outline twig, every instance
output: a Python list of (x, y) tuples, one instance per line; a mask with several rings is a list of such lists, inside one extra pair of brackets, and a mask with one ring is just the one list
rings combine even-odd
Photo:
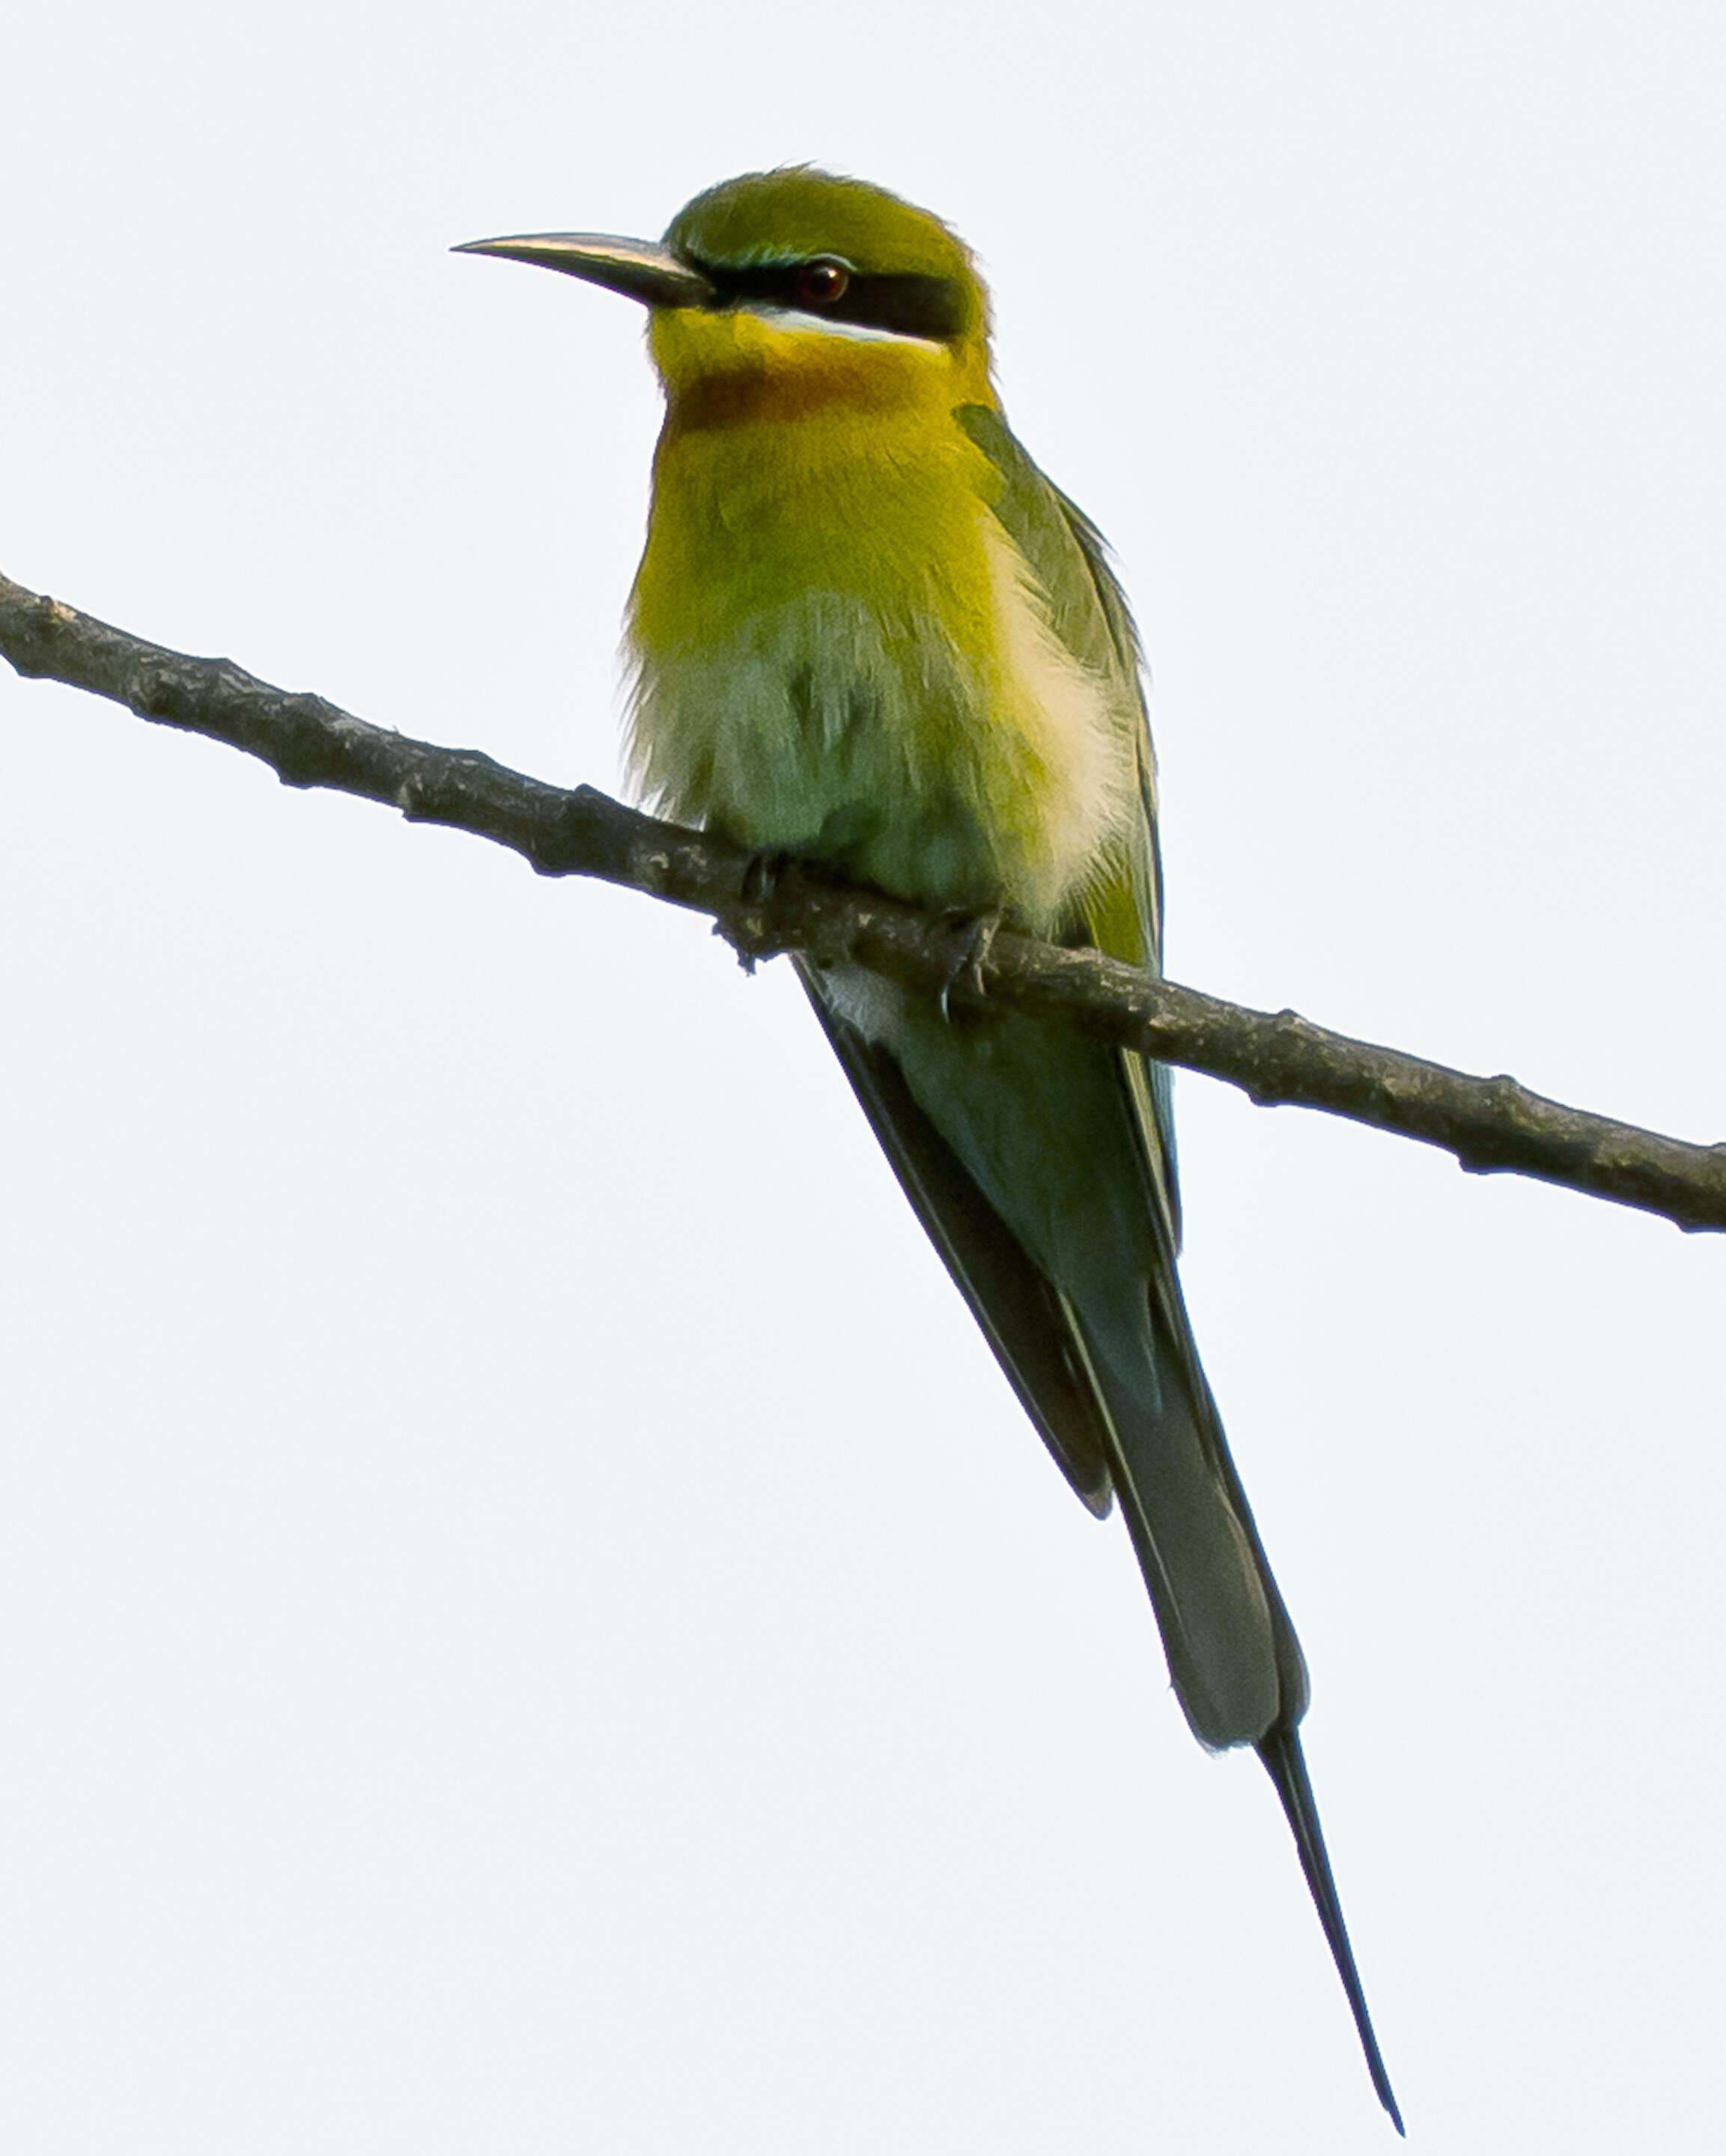
[[(823, 963), (848, 959), (916, 988), (952, 988), (961, 1004), (977, 993), (964, 975), (955, 982), (952, 926), (870, 891), (831, 885), (794, 867), (756, 896), (747, 855), (726, 842), (650, 819), (585, 786), (569, 792), (514, 773), (480, 752), (445, 749), (365, 722), (317, 696), (272, 688), (225, 660), (194, 658), (152, 645), (0, 578), (0, 650), (21, 675), (53, 679), (117, 701), (144, 718), (222, 741), (262, 759), (290, 786), (331, 788), (396, 806), (408, 820), (445, 824), (516, 850), (540, 874), (591, 875), (709, 915), (746, 960), (797, 949)], [(1450, 1151), (1471, 1173), (1518, 1173), (1666, 1217), (1686, 1229), (1726, 1230), (1726, 1145), (1693, 1145), (1545, 1100), (1506, 1075), (1483, 1079), (1323, 1029), (1292, 1011), (1261, 1014), (1143, 973), (1093, 952), (1061, 950), (1003, 930), (978, 969), (988, 1004), (1055, 1013), (1109, 1040), (1239, 1086), (1257, 1102), (1318, 1108)]]

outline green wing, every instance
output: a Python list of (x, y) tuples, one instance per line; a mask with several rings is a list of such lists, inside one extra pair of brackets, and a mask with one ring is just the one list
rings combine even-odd
[[(1112, 1507), (1111, 1431), (1066, 1301), (995, 1208), (947, 1138), (918, 1104), (893, 1053), (840, 1018), (822, 992), (818, 974), (800, 961), (799, 972), (829, 1038), (902, 1184), (1047, 1448), (1077, 1495), (1100, 1517)], [(1137, 634), (1097, 529), (1041, 475), (994, 409), (972, 405), (956, 415), (998, 476), (997, 515), (1045, 595), (1056, 634), (1094, 673), (1116, 685), (1123, 721), (1135, 731), (1145, 815), (1119, 870), (1086, 915), (1067, 924), (1065, 941), (1099, 947), (1134, 965), (1158, 967), (1161, 950), (1161, 877), (1155, 831), (1154, 780)], [(1167, 1069), (1125, 1057), (1122, 1079), (1129, 1112), (1140, 1132), (1146, 1201), (1159, 1217), (1171, 1254), (1179, 1239), (1179, 1214)]]
[[(1048, 605), (1051, 625), (1068, 649), (1112, 686), (1122, 726), (1133, 734), (1143, 813), (1108, 882), (1093, 896), (1082, 920), (1070, 924), (1063, 941), (1092, 945), (1136, 967), (1160, 973), (1163, 951), (1163, 881), (1158, 834), (1154, 761), (1143, 687), (1144, 664), (1137, 631), (1100, 531), (1081, 509), (1046, 479), (993, 407), (960, 407), (955, 417), (994, 468), (999, 488), (995, 514), (1032, 571)], [(1169, 1072), (1167, 1066), (1132, 1055), (1123, 1059), (1123, 1077), (1142, 1134), (1152, 1199), (1165, 1219), (1171, 1252), (1179, 1250), (1180, 1217)]]

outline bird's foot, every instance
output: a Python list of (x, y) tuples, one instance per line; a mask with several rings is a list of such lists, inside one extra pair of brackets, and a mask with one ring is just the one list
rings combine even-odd
[(1016, 909), (1001, 905), (981, 912), (956, 913), (949, 917), (947, 926), (954, 940), (953, 957), (938, 993), (938, 1006), (943, 1019), (952, 1023), (951, 994), (962, 982), (974, 998), (984, 1000), (988, 993), (983, 973), (998, 933), (1005, 927), (1020, 925)]
[(740, 880), (739, 895), (744, 905), (758, 905), (770, 902), (779, 882), (793, 863), (794, 856), (785, 850), (763, 850), (750, 855)]
[[(749, 856), (739, 880), (738, 895), (741, 906), (747, 909), (770, 908), (778, 885), (794, 862), (794, 855), (783, 850), (762, 850)], [(716, 921), (713, 931), (732, 942), (744, 973), (753, 976), (759, 958), (778, 947), (762, 935), (758, 945), (743, 923)]]

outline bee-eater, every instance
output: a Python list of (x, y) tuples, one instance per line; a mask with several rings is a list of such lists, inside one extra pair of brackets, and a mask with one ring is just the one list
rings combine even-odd
[[(644, 302), (666, 402), (646, 545), (629, 603), (633, 770), (647, 801), (770, 859), (786, 855), (983, 926), (1009, 916), (1034, 932), (1154, 969), (1161, 963), (1161, 891), (1153, 762), (1136, 633), (1097, 528), (1040, 471), (1007, 427), (991, 377), (988, 297), (968, 249), (938, 218), (874, 186), (802, 167), (740, 177), (697, 196), (657, 244), (578, 233), (493, 239), (464, 248), (557, 270)], [(1206, 1748), (1254, 1745), (1277, 1788), (1381, 2102), (1402, 2131), (1347, 1937), (1297, 1729), (1309, 1697), (1303, 1657), (1261, 1547), (1195, 1347), (1176, 1270), (1179, 1217), (1167, 1070), (1043, 1017), (961, 1014), (854, 967), (799, 965), (809, 997), (905, 1190), (1061, 1472), (1099, 1517), (1118, 1496), (1187, 1721)]]

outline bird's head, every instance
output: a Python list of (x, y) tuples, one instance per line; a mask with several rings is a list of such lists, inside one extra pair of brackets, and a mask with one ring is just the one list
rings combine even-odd
[(989, 382), (988, 297), (968, 249), (941, 220), (880, 187), (804, 166), (742, 176), (702, 192), (676, 215), (660, 244), (579, 233), (532, 235), (471, 242), (459, 251), (494, 254), (554, 269), (635, 298), (651, 310), (650, 343), (675, 416), (783, 416), (835, 403), (865, 406), (934, 393), (957, 402), (994, 402)]

